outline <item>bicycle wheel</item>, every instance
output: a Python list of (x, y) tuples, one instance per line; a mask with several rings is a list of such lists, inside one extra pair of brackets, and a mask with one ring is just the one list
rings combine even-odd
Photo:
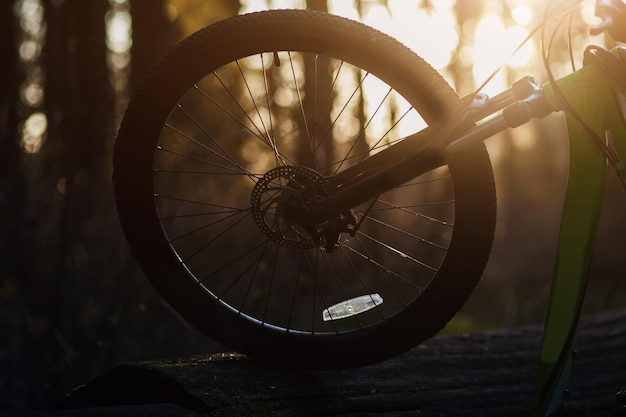
[(444, 121), (459, 105), (459, 98), (435, 70), (397, 41), (362, 24), (327, 14), (292, 10), (263, 12), (236, 17), (205, 28), (178, 45), (155, 68), (128, 106), (118, 137), (114, 157), (114, 185), (120, 218), (133, 254), (159, 293), (186, 319), (224, 345), (263, 360), (309, 368), (351, 367), (376, 362), (407, 350), (436, 333), (453, 317), (477, 284), (489, 254), (495, 222), (495, 198), (492, 171), (485, 148), (479, 145), (414, 179), (332, 217), (318, 227), (327, 231), (323, 238), (295, 216), (298, 209), (335, 193), (333, 178), (372, 155), (397, 144), (407, 134)]

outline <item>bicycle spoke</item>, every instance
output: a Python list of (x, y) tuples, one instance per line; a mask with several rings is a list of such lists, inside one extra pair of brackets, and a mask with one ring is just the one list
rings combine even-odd
[(331, 124), (322, 137), (320, 141), (315, 148), (316, 152), (319, 148), (328, 137), (330, 137), (330, 133), (337, 122), (341, 116), (348, 107), (353, 98), (360, 90), (364, 81), (370, 73), (366, 73), (364, 77), (359, 81), (358, 85), (354, 89), (349, 97), (346, 101), (341, 107), (338, 113), (334, 119)]
[(353, 142), (351, 146), (343, 158), (339, 162), (338, 166), (334, 169), (335, 174), (339, 172), (341, 168), (348, 159), (350, 155), (357, 145), (361, 139), (365, 140), (366, 133), (365, 133), (368, 127), (372, 122), (393, 90), (389, 88), (383, 99), (380, 101), (375, 110), (366, 122), (362, 127), (357, 137)]
[[(256, 113), (259, 119), (261, 125), (263, 129), (263, 133), (258, 127), (259, 134), (266, 139), (271, 148), (276, 152), (276, 147), (272, 140), (272, 138), (266, 126), (260, 111), (245, 75), (239, 61), (237, 59), (236, 64), (244, 84), (251, 100), (250, 101), (254, 107)], [(251, 118), (248, 119), (252, 122)]]
[(303, 270), (305, 252), (301, 252), (299, 259), (299, 265), (297, 269), (296, 278), (292, 296), (288, 311), (289, 313), (285, 329), (289, 332), (292, 328), (292, 323), (294, 316), (294, 311), (297, 301), (297, 297), (302, 276)]
[(383, 226), (395, 232), (397, 232), (403, 235), (431, 246), (444, 251), (447, 251), (447, 247), (437, 244), (427, 239), (418, 236), (403, 229), (393, 226), (390, 224), (377, 219), (371, 216), (367, 216), (367, 220)]
[(240, 308), (239, 306), (238, 312), (241, 314), (247, 301), (253, 284), (259, 267), (261, 263), (261, 260), (264, 254), (274, 245), (270, 240), (266, 241), (262, 252), (257, 259), (255, 263), (255, 270), (249, 284), (241, 301)]
[(269, 122), (269, 128), (268, 137), (271, 141), (272, 146), (274, 151), (275, 159), (277, 165), (285, 165), (285, 163), (282, 159), (275, 141), (272, 140), (275, 136), (274, 132), (273, 119), (271, 108), (271, 104), (269, 88), (268, 75), (265, 64), (264, 54), (260, 54), (261, 66), (263, 69), (263, 80), (264, 84), (265, 92), (266, 103), (268, 111), (267, 111)]
[[(232, 266), (238, 263), (246, 258), (252, 253), (257, 250), (262, 246), (267, 247), (267, 245), (271, 243), (266, 240), (256, 246), (240, 254), (222, 266), (203, 278), (202, 278), (197, 281), (201, 284), (204, 284), (211, 279), (217, 277), (221, 273)], [(259, 261), (262, 256), (259, 256), (249, 264), (239, 276), (239, 277), (232, 281), (230, 285), (220, 294), (219, 293), (218, 298), (223, 298), (224, 294), (236, 283), (236, 281), (242, 277), (248, 269), (258, 261)]]
[[(341, 245), (340, 249), (343, 255), (351, 269), (354, 275), (359, 282), (365, 293), (373, 293), (364, 282), (354, 263), (351, 259), (346, 252), (346, 247), (342, 246)], [(381, 308), (377, 305), (375, 308), (379, 313), (383, 321), (387, 319)], [(375, 289), (374, 292), (379, 290)]]
[[(189, 135), (176, 128), (168, 123), (166, 123), (165, 127), (193, 143), (198, 145), (220, 159), (228, 164), (233, 165), (235, 168), (216, 163), (202, 158), (196, 157), (180, 152), (168, 149), (167, 147), (161, 144), (157, 146), (158, 150), (165, 152), (184, 158), (199, 162), (203, 164), (214, 166), (229, 171), (234, 174), (243, 174), (252, 178), (253, 174), (251, 173), (231, 157), (219, 154), (209, 147), (201, 143)], [(193, 117), (188, 116), (190, 120), (197, 124), (198, 123)], [(207, 138), (212, 139), (211, 135), (203, 131)], [(224, 154), (228, 155), (224, 150), (220, 148)], [(155, 172), (159, 172), (159, 168), (155, 168)], [(219, 144), (215, 144), (219, 147)]]
[[(251, 213), (246, 213), (246, 215), (238, 220), (214, 237), (202, 245), (195, 251), (189, 255), (184, 259), (184, 262), (188, 262), (191, 258), (197, 255), (204, 249), (211, 245), (218, 239), (234, 228), (242, 222)], [(198, 232), (207, 228), (215, 225), (227, 219), (222, 219), (207, 225), (197, 228), (192, 231), (181, 236), (179, 236), (170, 240), (170, 243), (182, 238)], [(228, 218), (232, 218), (234, 215), (232, 216), (228, 216)]]
[(388, 268), (381, 263), (373, 259), (373, 258), (363, 243), (358, 235), (354, 238), (359, 244), (363, 252), (360, 251), (348, 245), (342, 245), (342, 247), (350, 251), (375, 267), (379, 275), (383, 280), (387, 287), (391, 289), (397, 299), (402, 303), (404, 308), (406, 306), (402, 301), (402, 297), (396, 292), (395, 287), (391, 284), (387, 278), (388, 275), (392, 276), (410, 285), (419, 292), (423, 292), (423, 288), (415, 284), (410, 280), (402, 276)]
[(266, 321), (270, 298), (272, 292), (272, 288), (274, 284), (276, 271), (276, 267), (279, 256), (280, 246), (276, 246), (276, 252), (272, 264), (271, 271), (269, 274), (270, 277), (268, 285), (267, 292), (265, 299), (264, 312), (263, 310), (261, 321), (263, 323), (267, 322)]
[[(316, 332), (316, 323), (319, 317), (317, 313), (329, 308), (329, 304), (325, 301), (324, 292), (320, 290), (319, 285), (318, 275), (317, 273), (319, 266), (319, 261), (320, 249), (315, 249), (315, 266), (312, 268), (309, 264), (309, 268), (314, 271), (313, 294), (312, 314), (311, 315), (312, 324), (311, 331), (314, 335)], [(316, 300), (319, 295), (322, 305), (323, 309), (318, 309)], [(339, 333), (338, 329), (333, 321), (331, 321), (335, 333)]]
[(399, 206), (390, 202), (378, 199), (381, 203), (386, 205), (391, 208), (396, 209), (414, 216), (415, 217), (427, 220), (427, 221), (439, 224), (446, 227), (453, 228), (454, 224), (450, 222), (443, 220), (414, 211), (402, 206)]
[[(216, 101), (207, 93), (197, 85), (194, 86), (201, 94), (226, 113), (239, 124), (267, 145), (271, 147), (270, 139), (268, 137), (264, 136), (262, 131), (251, 118), (246, 110), (242, 106), (239, 99), (235, 95), (227, 86), (217, 73), (218, 72), (213, 72), (214, 75), (223, 88), (228, 94), (232, 100), (250, 123), (255, 128), (256, 132), (251, 129), (236, 116), (222, 105)], [(242, 80), (247, 85), (246, 80), (242, 73)]]
[[(208, 160), (181, 153), (176, 151), (170, 150), (159, 145), (157, 148), (160, 151), (193, 161), (223, 169), (225, 170), (232, 171), (231, 174), (244, 174), (253, 179), (254, 175), (248, 172), (243, 172), (237, 171), (232, 168), (225, 166), (217, 164)], [(155, 168), (154, 172), (158, 172), (161, 171), (157, 168)], [(217, 175), (221, 175), (218, 172)]]
[(222, 154), (218, 153), (208, 146), (176, 128), (168, 123), (165, 124), (166, 127), (179, 134), (191, 142), (210, 152), (210, 153), (227, 162), (228, 163), (232, 164), (241, 170), (241, 172), (250, 175), (250, 173), (239, 164), (231, 157), (228, 154), (205, 128), (201, 124), (195, 117), (193, 117), (179, 102), (176, 108), (184, 114), (202, 133), (205, 137), (211, 141), (211, 143), (218, 147)]

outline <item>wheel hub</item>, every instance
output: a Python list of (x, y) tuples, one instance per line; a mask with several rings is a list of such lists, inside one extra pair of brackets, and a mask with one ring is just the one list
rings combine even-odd
[(307, 249), (319, 246), (323, 246), (328, 253), (338, 247), (338, 240), (341, 233), (346, 232), (353, 234), (356, 224), (356, 220), (351, 210), (339, 214), (319, 223), (314, 223), (307, 219), (307, 209), (313, 203), (321, 200), (333, 194), (334, 188), (325, 177), (313, 170), (302, 166), (282, 166), (268, 171), (257, 183), (252, 191), (251, 200), (253, 217), (259, 229), (273, 241), (285, 247), (296, 249)]

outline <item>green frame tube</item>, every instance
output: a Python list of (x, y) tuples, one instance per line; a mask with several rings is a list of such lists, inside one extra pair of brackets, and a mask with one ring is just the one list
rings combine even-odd
[[(594, 249), (603, 200), (607, 168), (607, 160), (577, 119), (566, 111), (566, 117), (570, 147), (570, 168), (561, 224), (557, 254), (540, 356), (540, 360), (531, 416), (555, 416), (561, 408), (569, 377), (572, 362), (577, 328), (586, 289), (588, 274)], [(626, 131), (621, 110), (616, 104), (609, 80), (594, 65), (589, 65), (576, 72), (557, 81), (558, 88), (574, 110), (600, 137), (605, 138), (607, 130), (611, 132), (622, 161), (626, 153)], [(557, 93), (552, 85), (548, 84), (543, 87), (546, 97), (555, 110), (564, 110)]]

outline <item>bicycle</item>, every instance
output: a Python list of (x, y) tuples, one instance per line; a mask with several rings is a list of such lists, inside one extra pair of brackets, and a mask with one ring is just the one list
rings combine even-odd
[[(624, 73), (623, 50), (588, 49), (588, 64), (568, 77), (539, 86), (529, 77), (491, 98), (477, 93), (461, 99), (429, 64), (389, 36), (351, 20), (312, 11), (280, 10), (239, 16), (208, 26), (180, 43), (153, 70), (128, 106), (114, 151), (114, 186), (120, 219), (133, 254), (158, 292), (184, 318), (219, 342), (241, 352), (278, 365), (311, 368), (346, 368), (378, 362), (406, 351), (438, 333), (465, 303), (480, 279), (490, 253), (495, 226), (496, 200), (492, 169), (483, 141), (497, 132), (564, 109), (572, 143), (570, 183), (564, 210), (559, 254), (546, 326), (536, 410), (553, 411), (567, 374), (601, 198), (607, 157), (625, 182), (626, 131), (614, 91), (626, 91), (619, 75)], [(608, 19), (618, 16), (613, 3), (598, 5), (606, 20), (602, 30), (615, 30)]]

